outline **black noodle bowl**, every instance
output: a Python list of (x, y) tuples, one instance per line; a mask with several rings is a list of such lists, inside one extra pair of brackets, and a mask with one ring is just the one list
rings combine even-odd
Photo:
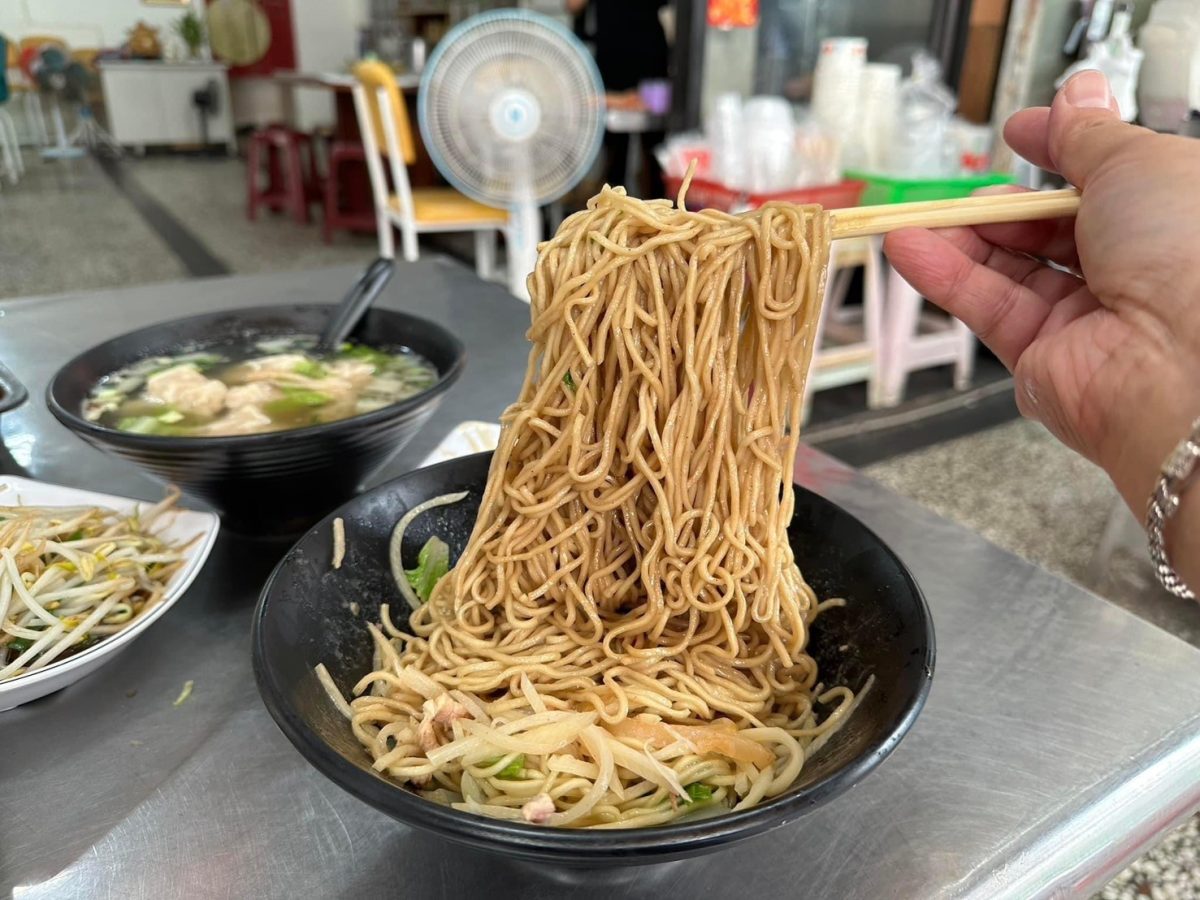
[[(886, 544), (844, 509), (803, 488), (795, 488), (795, 512), (787, 534), (798, 564), (819, 596), (846, 596), (848, 606), (824, 611), (813, 629), (809, 650), (820, 665), (824, 683), (860, 689), (873, 674), (875, 682), (849, 720), (805, 766), (796, 784), (787, 792), (746, 811), (640, 829), (593, 831), (549, 828), (476, 816), (431, 802), (375, 773), (367, 754), (318, 682), (312, 668), (323, 662), (345, 697), (372, 666), (372, 643), (365, 623), (378, 621), (381, 602), (405, 609), (389, 571), (387, 545), (396, 522), (407, 509), (434, 496), (468, 490), (468, 500), (420, 515), (405, 533), (403, 554), (407, 564), (431, 535), (447, 540), (455, 560), (471, 533), (491, 454), (478, 454), (409, 473), (350, 501), (304, 535), (279, 564), (264, 587), (254, 619), (253, 656), (259, 690), (276, 723), (313, 766), (345, 790), (400, 821), (477, 848), (527, 860), (549, 860), (561, 865), (628, 865), (685, 857), (754, 836), (793, 820), (850, 788), (880, 764), (914, 724), (928, 694), (934, 666), (934, 636), (929, 610), (911, 574)], [(333, 517), (345, 520), (346, 559), (339, 570), (331, 569)], [(359, 603), (359, 615), (351, 613), (349, 603)]]

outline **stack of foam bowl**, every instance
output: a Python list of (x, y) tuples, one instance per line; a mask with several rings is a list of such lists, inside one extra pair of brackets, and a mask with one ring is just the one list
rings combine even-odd
[(812, 104), (814, 116), (825, 130), (840, 140), (844, 147), (854, 143), (858, 136), (860, 112), (860, 93), (867, 52), (867, 39), (862, 37), (832, 37), (823, 40), (814, 76), (813, 99)]

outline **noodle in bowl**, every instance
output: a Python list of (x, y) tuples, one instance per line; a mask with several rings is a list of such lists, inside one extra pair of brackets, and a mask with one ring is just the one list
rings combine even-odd
[[(806, 647), (826, 683), (847, 686), (863, 696), (851, 715), (817, 752), (809, 753), (798, 778), (787, 791), (736, 813), (717, 802), (653, 828), (550, 827), (466, 812), (437, 801), (451, 799), (430, 783), (421, 788), (374, 769), (374, 759), (330, 698), (330, 682), (337, 694), (353, 701), (355, 686), (380, 665), (378, 646), (365, 624), (384, 621), (382, 603), (390, 603), (388, 619), (401, 626), (407, 607), (398, 594), (387, 558), (397, 519), (433, 497), (467, 491), (466, 499), (418, 514), (406, 528), (401, 546), (404, 564), (411, 567), (430, 538), (439, 537), (450, 546), (450, 560), (459, 558), (476, 525), (493, 454), (479, 454), (408, 472), (352, 500), (314, 527), (286, 554), (264, 586), (252, 637), (255, 674), (264, 703), (285, 736), (317, 770), (349, 793), (405, 824), (507, 859), (524, 859), (570, 866), (630, 865), (694, 855), (797, 820), (861, 781), (884, 760), (916, 720), (931, 683), (934, 650), (931, 620), (916, 584), (894, 552), (843, 508), (800, 486), (793, 487), (795, 511), (787, 535), (797, 561), (818, 596), (846, 595), (847, 606), (825, 610), (818, 619)], [(336, 519), (341, 519), (345, 550), (340, 569), (332, 566), (338, 555)], [(420, 852), (454, 853), (453, 848), (415, 844)], [(318, 663), (328, 668), (325, 683), (313, 673)], [(818, 704), (819, 719), (831, 710)]]
[(828, 246), (827, 217), (820, 208), (778, 204), (744, 216), (676, 209), (668, 201), (642, 202), (608, 187), (543, 246), (531, 281), (533, 345), (521, 397), (502, 417), (504, 428), (473, 533), (456, 565), (402, 628), (385, 607), (380, 628), (371, 624), (376, 669), (359, 682), (349, 703), (330, 689), (378, 771), (458, 810), (543, 825), (606, 829), (659, 825), (709, 808), (743, 810), (788, 790), (819, 746), (851, 715), (858, 698), (848, 687), (825, 687), (806, 647), (814, 619), (840, 598), (817, 598), (795, 564), (786, 533), (794, 509), (789, 477), (799, 435), (802, 396), (820, 310)]

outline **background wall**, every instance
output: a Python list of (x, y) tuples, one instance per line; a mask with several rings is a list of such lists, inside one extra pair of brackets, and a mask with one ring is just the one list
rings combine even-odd
[[(157, 29), (165, 50), (176, 40), (171, 26), (183, 13), (183, 8), (144, 5), (140, 0), (0, 0), (0, 32), (14, 40), (33, 34), (60, 36), (73, 48), (115, 47), (126, 41), (128, 31), (140, 20)], [(357, 49), (357, 30), (367, 19), (367, 0), (291, 0), (298, 68), (307, 71), (342, 71), (354, 57)], [(233, 107), (237, 124), (259, 124), (279, 119), (282, 111), (279, 90), (271, 80), (246, 78), (233, 83)], [(298, 89), (296, 100), (298, 126), (308, 129), (333, 123), (332, 97), (329, 92)]]
[(160, 30), (160, 38), (165, 40), (171, 32), (170, 23), (179, 18), (183, 11), (179, 8), (145, 6), (138, 0), (0, 0), (0, 32), (14, 40), (33, 34), (46, 34), (60, 37), (75, 48), (93, 48), (117, 46), (124, 42), (130, 30), (139, 19)]
[[(359, 0), (292, 0), (293, 18), (298, 65), (304, 71), (331, 72), (343, 71), (356, 58), (358, 29), (366, 23), (365, 4)], [(299, 127), (306, 129), (333, 123), (333, 99), (330, 91), (298, 89), (296, 93), (296, 108)]]

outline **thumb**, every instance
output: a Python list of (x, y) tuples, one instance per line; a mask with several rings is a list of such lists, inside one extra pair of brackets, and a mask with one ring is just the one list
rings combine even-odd
[(1085, 70), (1071, 77), (1056, 96), (1051, 107), (1048, 126), (1048, 151), (1054, 168), (1081, 190), (1101, 164), (1145, 131), (1121, 120), (1107, 79), (1101, 71)]

